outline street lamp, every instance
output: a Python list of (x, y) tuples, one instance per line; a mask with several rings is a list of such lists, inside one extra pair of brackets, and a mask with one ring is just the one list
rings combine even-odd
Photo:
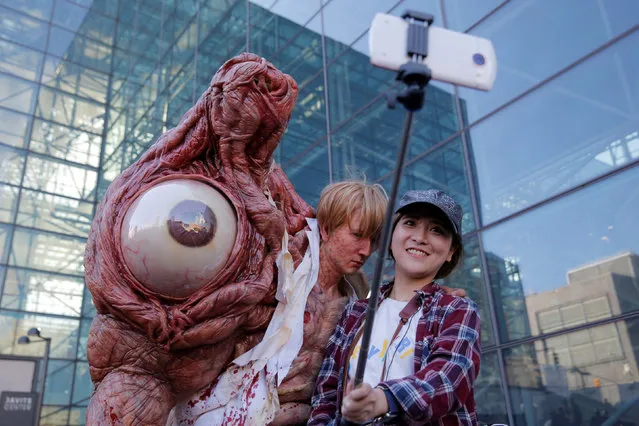
[[(42, 375), (40, 383), (40, 389), (38, 399), (36, 421), (38, 426), (40, 423), (45, 387), (50, 350), (51, 338), (41, 336), (39, 328), (32, 327), (34, 328), (29, 329), (26, 335), (19, 337), (18, 344), (27, 344), (41, 342), (45, 342), (45, 350), (43, 358), (43, 362)], [(32, 341), (30, 337), (35, 337), (41, 340)]]

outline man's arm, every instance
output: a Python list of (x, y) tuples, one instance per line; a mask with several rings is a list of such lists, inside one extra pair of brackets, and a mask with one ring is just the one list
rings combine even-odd
[(400, 413), (407, 424), (421, 424), (438, 419), (447, 414), (455, 411), (464, 404), (471, 393), (480, 366), (480, 327), (479, 310), (473, 302), (460, 298), (454, 298), (450, 304), (452, 311), (444, 317), (441, 326), (439, 336), (435, 339), (425, 367), (414, 375), (381, 383), (379, 387), (388, 390), (398, 402)]

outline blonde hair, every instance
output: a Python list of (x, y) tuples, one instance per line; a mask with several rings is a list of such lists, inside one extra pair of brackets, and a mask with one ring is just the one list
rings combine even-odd
[(317, 219), (320, 227), (330, 234), (345, 223), (349, 223), (357, 213), (360, 218), (360, 231), (363, 238), (378, 239), (383, 224), (387, 203), (386, 193), (380, 184), (368, 184), (362, 181), (344, 181), (326, 186), (322, 192), (317, 207)]

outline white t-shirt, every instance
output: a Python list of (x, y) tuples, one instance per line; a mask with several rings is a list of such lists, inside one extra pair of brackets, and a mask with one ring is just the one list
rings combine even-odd
[[(417, 326), (419, 319), (419, 312), (413, 315), (402, 328), (393, 342), (390, 341), (400, 321), (400, 313), (409, 302), (386, 298), (379, 305), (375, 317), (366, 367), (363, 381), (375, 387), (379, 382), (408, 376), (414, 374), (414, 350)], [(351, 378), (355, 375), (361, 344), (361, 336), (349, 361), (349, 373)], [(385, 377), (381, 377), (385, 359), (386, 361), (386, 370)]]

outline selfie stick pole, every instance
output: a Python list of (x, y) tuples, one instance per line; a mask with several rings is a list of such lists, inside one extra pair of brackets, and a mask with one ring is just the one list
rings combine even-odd
[[(407, 38), (407, 52), (412, 60), (401, 66), (396, 79), (402, 81), (407, 87), (399, 93), (391, 93), (388, 97), (388, 108), (394, 108), (399, 101), (407, 110), (402, 140), (398, 152), (397, 163), (388, 202), (385, 219), (371, 286), (371, 296), (368, 304), (358, 361), (354, 379), (354, 388), (362, 384), (368, 355), (375, 314), (378, 305), (379, 291), (384, 263), (390, 240), (393, 213), (400, 181), (403, 173), (405, 158), (412, 127), (414, 112), (420, 110), (424, 104), (425, 88), (431, 78), (430, 69), (422, 63), (428, 52), (428, 28), (434, 19), (432, 15), (411, 11), (407, 11), (402, 17), (409, 22)], [(356, 424), (342, 418), (341, 425), (352, 425)]]

